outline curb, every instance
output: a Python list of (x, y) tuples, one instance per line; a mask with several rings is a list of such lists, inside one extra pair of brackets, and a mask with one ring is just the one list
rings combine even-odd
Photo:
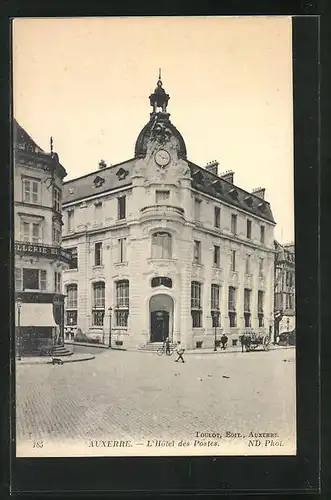
[[(31, 365), (44, 365), (51, 364), (53, 363), (49, 359), (45, 360), (40, 360), (42, 359), (38, 358), (34, 361), (30, 359), (26, 361), (22, 360), (16, 360), (17, 365), (21, 366), (26, 365), (24, 366)], [(62, 360), (64, 364), (68, 363), (81, 362), (90, 360), (95, 359), (95, 356), (91, 355), (86, 355), (85, 357), (81, 357), (73, 359), (72, 358), (68, 359), (63, 359), (64, 357), (61, 358), (60, 355), (58, 358)]]

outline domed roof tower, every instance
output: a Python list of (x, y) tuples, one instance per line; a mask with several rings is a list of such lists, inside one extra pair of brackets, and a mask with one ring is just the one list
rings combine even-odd
[(161, 78), (161, 70), (159, 70), (159, 78), (154, 92), (149, 96), (150, 104), (154, 110), (150, 114), (150, 120), (143, 128), (139, 134), (135, 146), (135, 158), (145, 158), (147, 151), (147, 144), (150, 140), (154, 129), (158, 124), (164, 124), (171, 133), (172, 137), (176, 140), (178, 157), (185, 160), (187, 155), (186, 146), (183, 137), (169, 119), (170, 115), (167, 111), (167, 107), (170, 96), (166, 92), (162, 86), (163, 84)]

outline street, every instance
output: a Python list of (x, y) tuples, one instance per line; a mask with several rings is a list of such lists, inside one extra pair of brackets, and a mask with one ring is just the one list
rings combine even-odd
[[(219, 433), (225, 443), (228, 438), (240, 455), (243, 445), (242, 437), (248, 438), (249, 433), (274, 433), (283, 443), (283, 451), (289, 454), (288, 449), (295, 450), (295, 349), (280, 349), (267, 352), (200, 354), (186, 355), (184, 364), (174, 362), (175, 357), (158, 356), (154, 353), (107, 351), (100, 350), (93, 360), (75, 363), (68, 363), (61, 366), (43, 365), (18, 366), (16, 375), (17, 423), (17, 443), (23, 454), (36, 452), (37, 443), (41, 443), (43, 456), (52, 453), (52, 444), (60, 444), (63, 454), (67, 452), (66, 443), (84, 443), (86, 453), (91, 451), (91, 441), (104, 440), (131, 440), (141, 445), (149, 440), (194, 440), (198, 434)], [(116, 454), (119, 450), (114, 450), (111, 443), (105, 454)], [(268, 448), (262, 451), (269, 454), (274, 451), (281, 454), (275, 443), (275, 450)], [(245, 454), (257, 453), (256, 449), (245, 449)], [(120, 454), (128, 454), (131, 450), (120, 450)], [(222, 455), (222, 448), (216, 452)]]

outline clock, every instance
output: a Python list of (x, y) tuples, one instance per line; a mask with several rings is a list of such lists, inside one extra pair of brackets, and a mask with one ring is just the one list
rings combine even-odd
[(168, 165), (170, 161), (170, 155), (166, 150), (160, 149), (155, 154), (155, 160), (158, 165), (162, 167), (164, 167)]

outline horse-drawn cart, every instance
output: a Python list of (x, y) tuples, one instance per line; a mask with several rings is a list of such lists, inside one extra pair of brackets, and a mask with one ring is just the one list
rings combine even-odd
[(250, 332), (252, 333), (242, 335), (240, 339), (241, 341), (242, 346), (242, 350), (243, 350), (244, 346), (246, 351), (252, 351), (260, 347), (262, 347), (267, 352), (270, 348), (270, 336), (267, 334), (257, 334), (254, 332)]

